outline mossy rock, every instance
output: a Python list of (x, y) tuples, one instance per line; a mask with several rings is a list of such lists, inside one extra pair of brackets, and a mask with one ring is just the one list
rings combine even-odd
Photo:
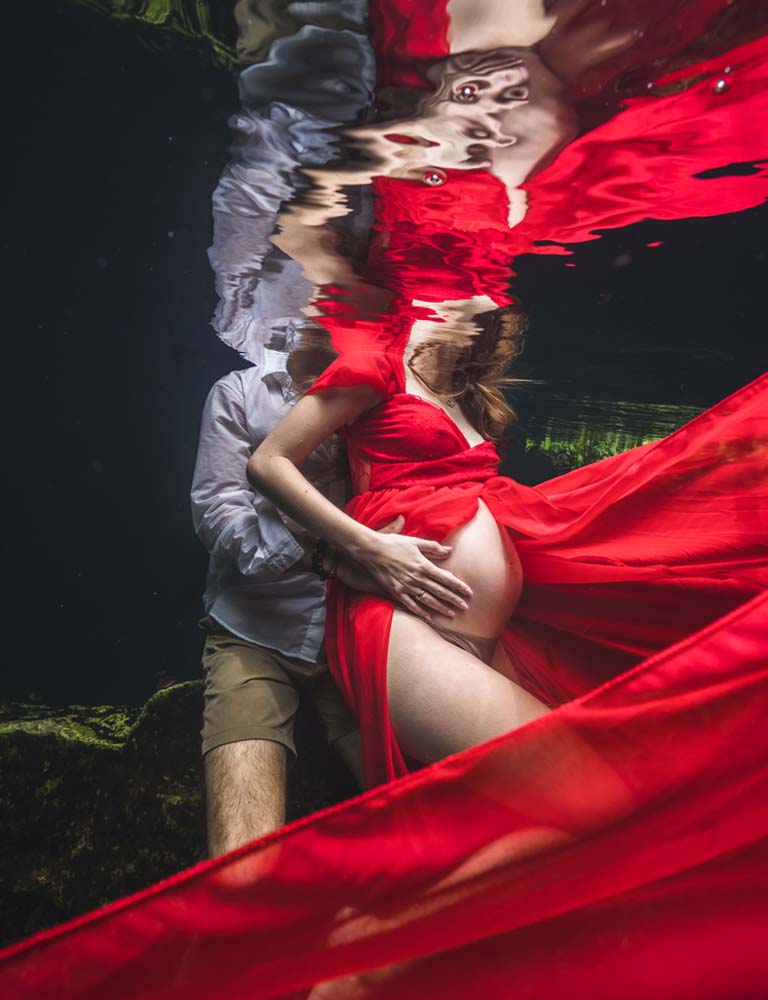
[[(0, 803), (4, 832), (0, 872), (0, 943), (7, 943), (90, 910), (186, 868), (204, 856), (205, 845), (200, 742), (203, 685), (198, 681), (175, 684), (154, 694), (143, 707), (11, 705), (0, 707)], [(289, 819), (304, 815), (354, 792), (346, 773), (330, 754), (313, 719), (303, 717), (296, 729), (302, 764), (290, 768)]]

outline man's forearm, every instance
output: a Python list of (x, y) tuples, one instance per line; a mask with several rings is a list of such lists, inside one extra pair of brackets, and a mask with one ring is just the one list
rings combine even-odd
[[(364, 593), (383, 595), (383, 592), (365, 567), (344, 553), (328, 545), (323, 568), (326, 574), (333, 568), (336, 577), (345, 585), (351, 589)], [(306, 546), (300, 562), (304, 569), (316, 571), (315, 561), (316, 539), (310, 546), (310, 536), (306, 536)], [(402, 529), (405, 519), (400, 515), (377, 532), (381, 534), (399, 533)]]

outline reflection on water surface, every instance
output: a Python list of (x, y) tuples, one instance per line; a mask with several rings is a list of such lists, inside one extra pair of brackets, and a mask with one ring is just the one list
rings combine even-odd
[[(436, 343), (454, 339), (458, 350), (471, 335), (472, 313), (521, 306), (535, 315), (528, 353), (513, 373), (535, 381), (516, 395), (528, 437), (527, 451), (563, 469), (663, 436), (695, 412), (684, 391), (658, 399), (658, 378), (644, 378), (636, 360), (599, 385), (589, 375), (596, 338), (582, 334), (582, 379), (572, 365), (566, 393), (550, 391), (562, 378), (556, 353), (568, 330), (536, 332), (536, 311), (547, 306), (548, 290), (517, 276), (531, 255), (563, 258), (550, 286), (561, 285), (566, 268), (594, 281), (582, 245), (607, 239), (598, 305), (610, 303), (626, 269), (638, 275), (633, 293), (643, 295), (642, 281), (659, 282), (642, 259), (656, 252), (655, 268), (664, 268), (673, 221), (727, 215), (758, 206), (766, 197), (765, 140), (752, 126), (765, 112), (766, 45), (755, 9), (743, 4), (673, 5), (582, 2), (508, 7), (454, 3), (418, 14), (395, 5), (374, 5), (369, 13), (379, 54), (373, 103), (361, 99), (372, 80), (363, 32), (325, 32), (324, 74), (302, 76), (287, 61), (280, 75), (291, 83), (266, 102), (270, 74), (286, 38), (241, 75), (244, 110), (234, 121), (237, 149), (214, 199), (218, 233), (212, 251), (221, 299), (215, 323), (221, 337), (255, 362), (265, 349), (289, 352), (300, 329), (324, 330), (337, 351), (395, 345), (410, 323), (429, 330)], [(627, 336), (637, 355), (653, 355), (656, 320), (639, 322)], [(520, 449), (508, 471), (528, 480), (548, 467), (526, 462)], [(315, 83), (326, 96), (329, 75), (338, 89), (319, 114)], [(550, 340), (549, 364), (535, 359), (537, 336)], [(628, 253), (625, 244), (637, 226), (643, 224), (642, 244)], [(356, 87), (350, 80), (349, 38), (354, 38)], [(578, 393), (597, 398), (608, 390), (605, 402), (577, 404)], [(698, 353), (707, 356), (706, 329)]]

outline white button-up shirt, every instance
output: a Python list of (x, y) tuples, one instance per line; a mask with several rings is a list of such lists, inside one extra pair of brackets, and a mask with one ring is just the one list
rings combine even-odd
[[(191, 496), (193, 520), (196, 532), (211, 556), (203, 601), (206, 612), (233, 633), (249, 641), (310, 662), (316, 661), (323, 640), (325, 621), (324, 586), (316, 575), (297, 566), (304, 550), (290, 529), (298, 527), (249, 486), (245, 468), (250, 455), (295, 402), (283, 355), (264, 349), (261, 363), (243, 371), (233, 371), (215, 383), (208, 396), (203, 414)], [(340, 507), (345, 501), (346, 486), (334, 466), (329, 448), (323, 445), (302, 465), (302, 470), (322, 492)]]

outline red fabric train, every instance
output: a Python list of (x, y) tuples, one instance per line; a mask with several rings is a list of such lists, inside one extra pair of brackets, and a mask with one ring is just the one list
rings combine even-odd
[(768, 642), (768, 596), (763, 594), (702, 631), (527, 727), (326, 811), (79, 920), (31, 939), (0, 955), (0, 983), (4, 1000), (130, 1000), (203, 1000), (223, 996), (233, 1000), (418, 1000), (425, 996), (465, 1000), (466, 996), (644, 1000), (649, 996), (695, 1000), (763, 1000), (768, 887)]

